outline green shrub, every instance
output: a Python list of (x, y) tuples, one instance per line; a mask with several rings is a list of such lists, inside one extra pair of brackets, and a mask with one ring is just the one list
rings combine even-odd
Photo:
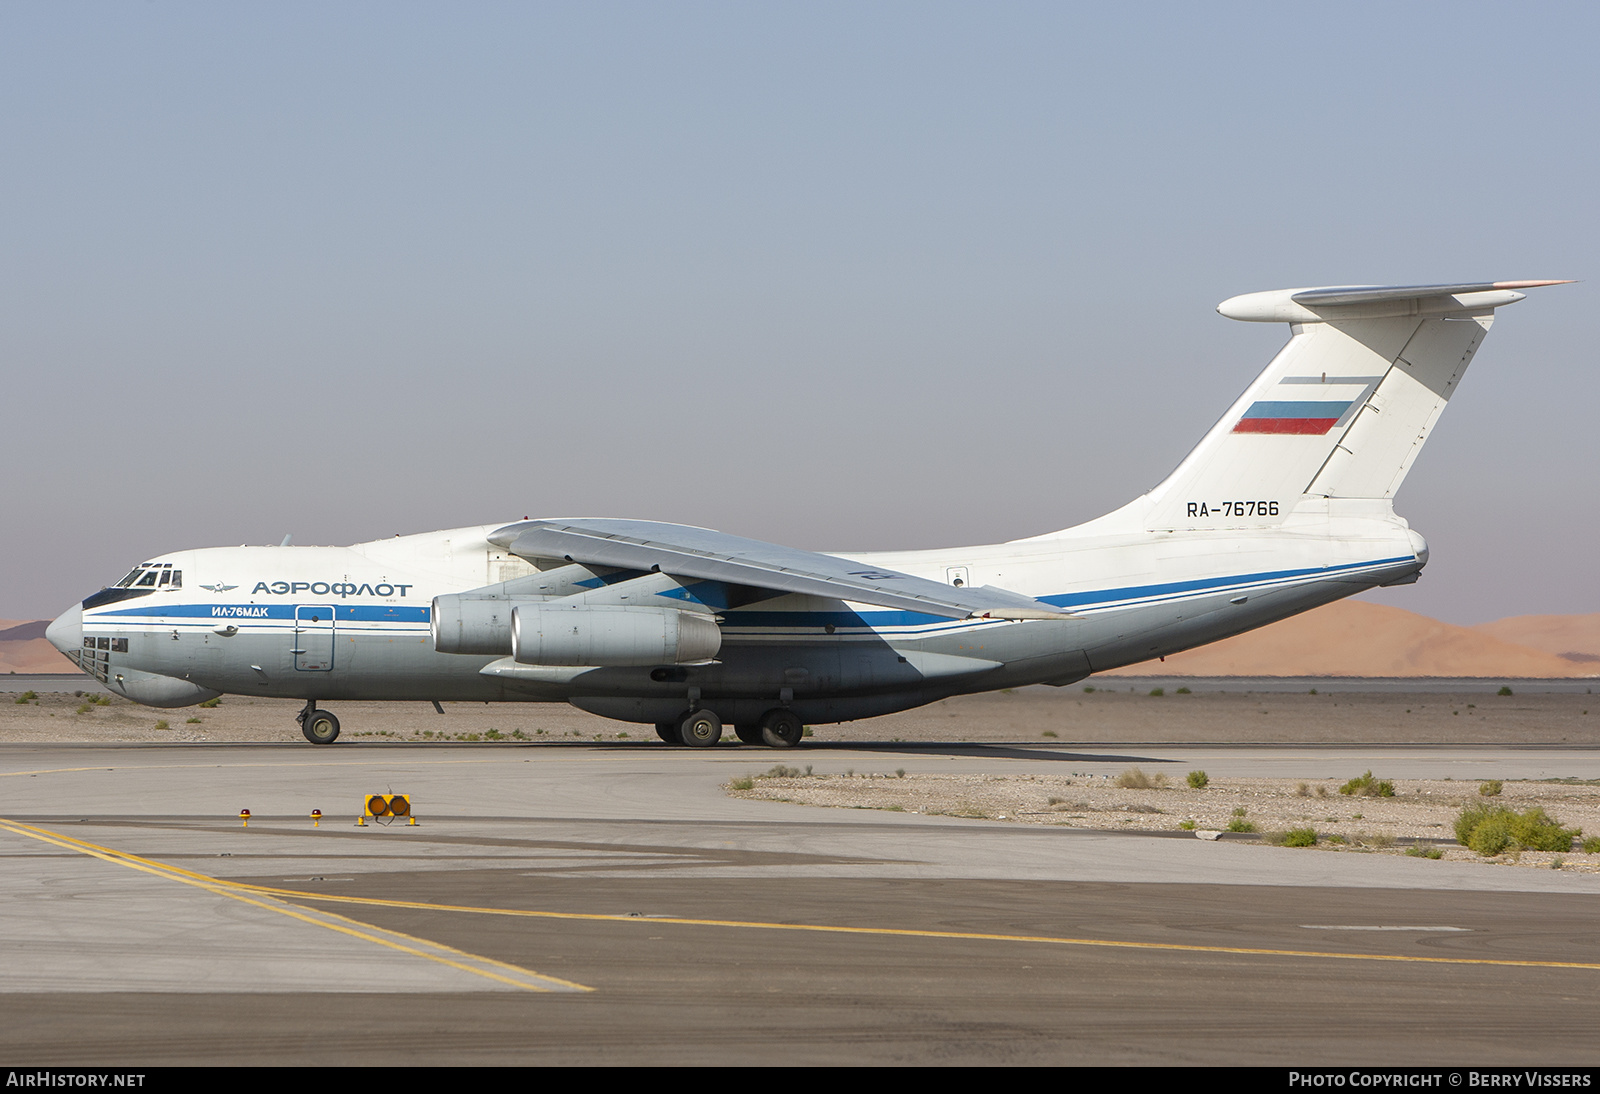
[(1308, 847), (1318, 845), (1318, 836), (1314, 829), (1307, 827), (1302, 827), (1288, 830), (1284, 835), (1283, 845), (1290, 847)]
[(1534, 807), (1516, 816), (1512, 823), (1512, 835), (1520, 845), (1530, 850), (1570, 852), (1574, 838), (1579, 835), (1579, 830), (1566, 828), (1538, 807)]
[(1406, 854), (1412, 857), (1421, 857), (1436, 860), (1442, 858), (1442, 852), (1439, 848), (1431, 846), (1424, 846), (1419, 844), (1411, 846), (1407, 849)]
[(730, 788), (734, 790), (748, 790), (753, 789), (754, 783), (754, 776), (745, 776), (733, 779), (730, 783)]
[(1468, 835), (1467, 846), (1473, 851), (1484, 856), (1495, 856), (1511, 848), (1512, 840), (1509, 810), (1494, 813), (1480, 821)]
[(1454, 822), (1454, 832), (1458, 843), (1466, 845), (1477, 826), (1490, 815), (1496, 811), (1505, 812), (1505, 807), (1492, 805), (1485, 803), (1471, 803), (1463, 808)]
[(1582, 851), (1589, 854), (1600, 853), (1600, 836), (1590, 836), (1582, 839), (1581, 846)]
[(1512, 690), (1509, 686), (1502, 686), (1496, 694), (1500, 696), (1511, 696), (1514, 694)]
[(1493, 797), (1498, 796), (1502, 793), (1503, 785), (1501, 780), (1492, 780), (1483, 782), (1479, 785), (1478, 790), (1479, 795), (1486, 797)]
[(1208, 785), (1209, 781), (1207, 773), (1202, 770), (1196, 770), (1188, 773), (1187, 778), (1187, 782), (1190, 787), (1196, 789), (1203, 789)]
[(1165, 693), (1163, 687), (1157, 687), (1152, 689), (1148, 694), (1152, 697), (1162, 697)]
[(21, 694), (15, 701), (15, 705), (24, 705), (38, 698), (36, 692), (31, 689)]
[(1187, 819), (1179, 823), (1179, 828), (1188, 831), (1194, 831), (1197, 827), (1197, 822), (1192, 819)]
[(1340, 794), (1348, 796), (1394, 797), (1395, 793), (1393, 782), (1376, 780), (1369, 768), (1363, 775), (1353, 778), (1339, 788)]
[(1239, 816), (1235, 816), (1230, 822), (1227, 829), (1229, 832), (1242, 833), (1252, 833), (1257, 830), (1255, 825)]
[(81, 715), (92, 710), (92, 704), (88, 703), (83, 703), (76, 709), (76, 713)]
[(154, 730), (163, 731), (170, 729), (169, 723), (164, 720), (159, 720), (154, 724)]
[(1187, 695), (1192, 694), (1191, 689), (1184, 687), (1180, 687), (1176, 690), (1176, 694)]
[(1537, 806), (1518, 814), (1506, 806), (1474, 803), (1463, 808), (1455, 823), (1456, 839), (1480, 855), (1489, 856), (1526, 850), (1551, 851), (1568, 851), (1580, 831), (1564, 827)]
[(212, 709), (218, 707), (221, 702), (221, 697), (215, 697), (199, 704), (198, 705), (203, 708)]

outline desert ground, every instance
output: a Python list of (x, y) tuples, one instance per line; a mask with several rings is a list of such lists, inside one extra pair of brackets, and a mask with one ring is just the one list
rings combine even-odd
[[(1202, 789), (1188, 786), (1186, 771), (1109, 770), (1087, 758), (1107, 749), (1179, 745), (1277, 745), (1367, 748), (1360, 766), (1382, 780), (1384, 750), (1398, 746), (1494, 745), (1518, 749), (1595, 744), (1600, 737), (1600, 699), (1589, 690), (1501, 695), (1496, 684), (1436, 683), (1437, 691), (1351, 691), (1354, 682), (1294, 692), (1256, 690), (1215, 680), (1185, 684), (1110, 677), (1067, 688), (1037, 687), (950, 699), (898, 715), (809, 729), (812, 743), (860, 747), (860, 767), (814, 774), (805, 766), (806, 748), (782, 751), (740, 745), (730, 731), (718, 751), (750, 757), (749, 770), (728, 784), (735, 796), (817, 806), (950, 815), (1005, 823), (1129, 831), (1227, 833), (1226, 838), (1277, 840), (1286, 830), (1311, 828), (1323, 849), (1354, 853), (1417, 853), (1435, 847), (1448, 857), (1476, 858), (1453, 841), (1453, 818), (1471, 801), (1489, 801), (1520, 811), (1539, 806), (1564, 826), (1600, 835), (1600, 784), (1575, 780), (1506, 781), (1494, 799), (1481, 798), (1477, 781), (1395, 780), (1392, 798), (1340, 794), (1341, 778), (1235, 778), (1215, 769)], [(254, 743), (304, 747), (294, 720), (298, 701), (225, 697), (214, 707), (159, 711), (70, 684), (91, 682), (69, 677), (54, 691), (0, 691), (0, 743)], [(650, 727), (607, 721), (563, 705), (449, 703), (441, 717), (428, 703), (331, 703), (345, 727), (336, 748), (431, 742), (500, 748), (602, 743), (610, 747), (664, 748)], [(1081, 772), (1068, 761), (1062, 774), (1014, 776), (907, 774), (895, 764), (896, 751), (949, 749), (963, 746), (1024, 748), (1086, 758)], [(1600, 853), (1503, 854), (1505, 864), (1600, 871)]]
[[(913, 710), (868, 720), (813, 727), (817, 742), (1132, 744), (1136, 743), (1287, 744), (1453, 744), (1566, 745), (1600, 743), (1600, 682), (1569, 684), (1560, 692), (1498, 694), (1501, 681), (1406, 683), (1406, 690), (1359, 691), (1357, 682), (1309, 682), (1303, 691), (1261, 690), (1248, 682), (1194, 681), (1192, 690), (1180, 679), (1152, 680), (1101, 676), (1067, 688), (1033, 687), (951, 698)], [(152, 709), (110, 694), (84, 676), (62, 676), (45, 685), (32, 684), (38, 697), (19, 703), (21, 686), (0, 676), (0, 742), (298, 742), (298, 700), (224, 696), (214, 708)], [(518, 741), (587, 740), (659, 744), (651, 727), (606, 720), (561, 704), (445, 703), (442, 717), (426, 702), (329, 702), (343, 726), (340, 744), (389, 740)], [(724, 746), (738, 747), (729, 731)]]

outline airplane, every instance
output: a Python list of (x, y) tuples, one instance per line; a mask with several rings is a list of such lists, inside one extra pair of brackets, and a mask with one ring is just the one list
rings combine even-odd
[(1290, 323), (1290, 340), (1165, 481), (1115, 511), (1075, 527), (999, 544), (906, 552), (822, 554), (673, 523), (591, 517), (530, 519), (336, 546), (239, 546), (164, 553), (66, 611), (46, 629), (50, 642), (117, 694), (152, 707), (182, 707), (226, 694), (303, 699), (297, 719), (306, 740), (325, 746), (339, 737), (340, 721), (319, 703), (342, 700), (531, 702), (563, 702), (608, 719), (653, 725), (664, 742), (712, 747), (730, 724), (741, 742), (786, 749), (800, 744), (806, 726), (870, 718), (962, 694), (1040, 684), (1066, 686), (1093, 674), (1219, 640), (1371, 588), (1415, 582), (1430, 556), (1425, 540), (1394, 512), (1392, 500), (1491, 325), (1496, 310), (1555, 280), (1415, 286), (1335, 286), (1255, 292), (1225, 300), (1216, 310), (1233, 320)]

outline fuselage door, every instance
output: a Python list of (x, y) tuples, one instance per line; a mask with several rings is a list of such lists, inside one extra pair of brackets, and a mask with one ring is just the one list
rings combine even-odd
[(322, 605), (296, 605), (293, 649), (295, 669), (301, 671), (331, 671), (333, 667), (334, 649), (334, 607)]

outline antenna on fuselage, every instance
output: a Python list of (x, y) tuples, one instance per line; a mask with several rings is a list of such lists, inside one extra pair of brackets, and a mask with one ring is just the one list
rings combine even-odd
[(292, 533), (290, 533), (285, 535), (279, 546), (286, 547), (291, 545)]

